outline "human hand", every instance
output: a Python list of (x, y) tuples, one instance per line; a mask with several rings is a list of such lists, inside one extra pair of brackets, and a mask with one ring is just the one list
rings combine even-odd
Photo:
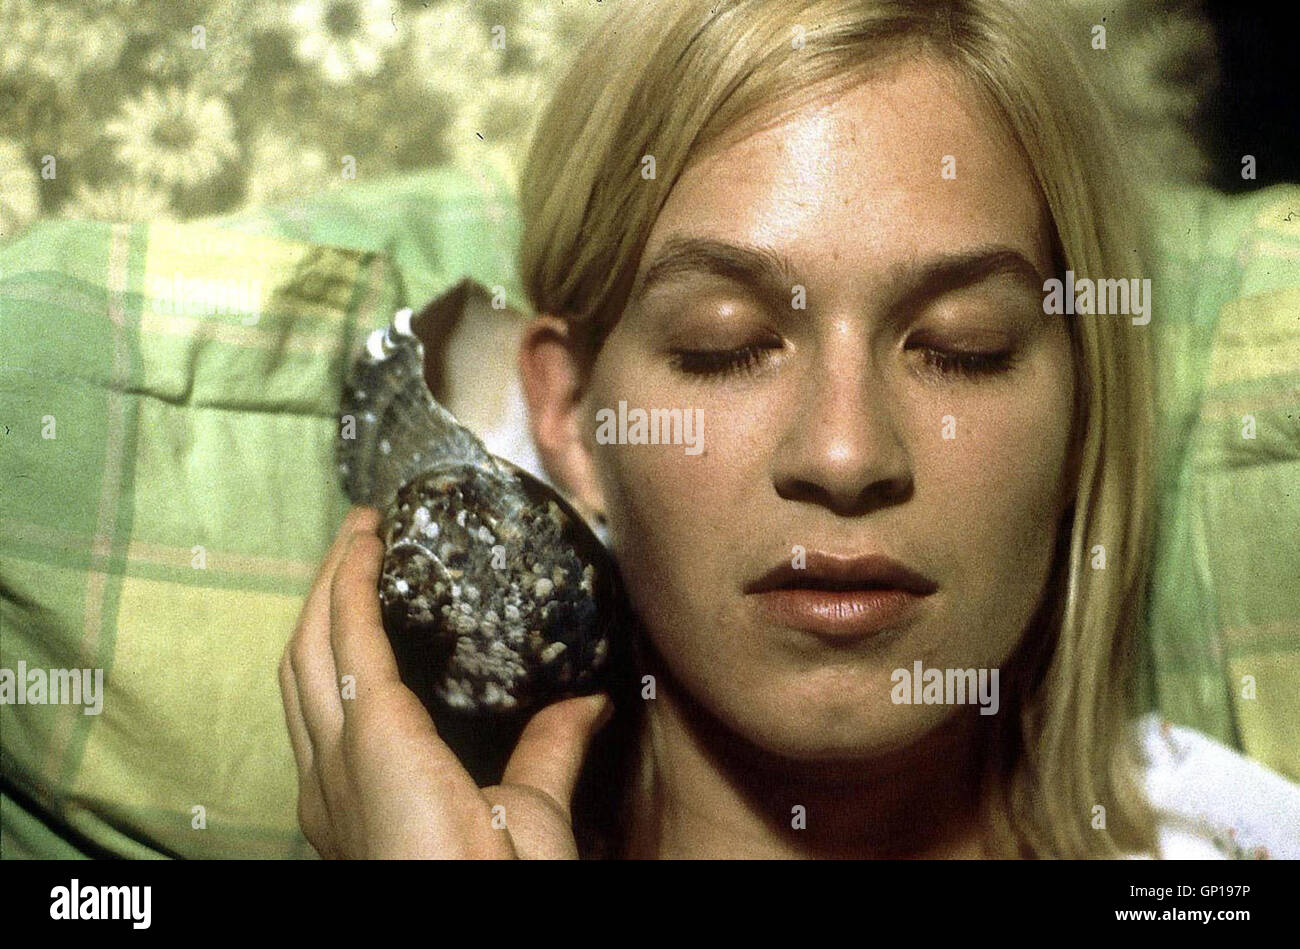
[(323, 858), (577, 858), (569, 807), (582, 763), (591, 741), (613, 712), (612, 701), (604, 694), (555, 702), (535, 714), (523, 731), (498, 786), (480, 789), (440, 737), (421, 701), (400, 680), (395, 658), (383, 627), (378, 592), (384, 545), (376, 533), (381, 517), (374, 508), (354, 507), (345, 519), (319, 571), (279, 666), (279, 680), (299, 778), (298, 818), (306, 838)]

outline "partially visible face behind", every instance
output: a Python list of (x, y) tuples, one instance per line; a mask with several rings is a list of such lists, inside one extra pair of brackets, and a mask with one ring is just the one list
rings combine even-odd
[[(1027, 627), (1048, 577), (1056, 524), (1063, 507), (1074, 381), (1067, 328), (1042, 312), (1042, 282), (1052, 268), (1047, 216), (1022, 155), (962, 80), (935, 59), (915, 58), (897, 63), (837, 99), (819, 101), (775, 125), (699, 157), (681, 176), (654, 226), (641, 262), (642, 274), (672, 239), (700, 238), (765, 250), (787, 257), (794, 271), (769, 292), (717, 274), (686, 271), (657, 283), (627, 307), (596, 358), (586, 399), (587, 437), (605, 511), (634, 604), (659, 652), (685, 688), (728, 728), (769, 752), (804, 760), (869, 757), (916, 741), (954, 711), (949, 705), (893, 704), (891, 673), (898, 668), (994, 668), (1003, 665)], [(745, 590), (777, 564), (791, 563), (795, 546), (836, 556), (883, 554), (929, 578), (936, 586), (912, 619), (892, 635), (843, 645), (771, 620)], [(629, 407), (702, 409), (703, 452), (689, 455), (682, 446), (596, 444), (596, 411), (623, 400)], [(1005, 265), (965, 281), (927, 281), (918, 275), (942, 261), (993, 249), (1020, 254), (1039, 276)], [(955, 157), (955, 178), (942, 176), (944, 156)], [(796, 283), (805, 288), (806, 308), (795, 307)]]

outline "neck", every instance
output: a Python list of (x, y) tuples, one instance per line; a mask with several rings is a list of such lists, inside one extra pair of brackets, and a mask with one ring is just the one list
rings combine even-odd
[(660, 677), (658, 698), (648, 704), (643, 741), (649, 743), (652, 779), (633, 805), (628, 856), (635, 858), (983, 858), (978, 810), (978, 720), (973, 707), (961, 707), (941, 726), (906, 748), (870, 760), (801, 762), (768, 754), (729, 730), (684, 694), (671, 677)]

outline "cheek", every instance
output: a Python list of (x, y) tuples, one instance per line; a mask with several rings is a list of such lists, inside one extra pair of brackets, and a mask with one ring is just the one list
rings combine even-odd
[(596, 445), (595, 456), (605, 495), (609, 500), (609, 527), (621, 559), (661, 576), (672, 572), (675, 567), (692, 558), (690, 552), (708, 537), (700, 512), (709, 509), (705, 498), (720, 486), (706, 463), (718, 454), (714, 451), (697, 459), (687, 458), (681, 449), (670, 446)]
[(609, 530), (634, 606), (650, 628), (679, 625), (699, 592), (699, 577), (704, 565), (714, 563), (716, 532), (708, 520), (710, 512), (717, 510), (728, 490), (729, 479), (721, 463), (729, 454), (719, 448), (711, 423), (713, 414), (680, 393), (636, 382), (636, 373), (630, 370), (621, 377), (630, 381), (592, 401), (592, 431), (596, 411), (608, 407), (617, 418), (620, 400), (625, 403), (627, 417), (636, 410), (675, 409), (698, 420), (692, 434), (699, 448), (685, 444), (597, 443), (592, 435), (590, 447), (605, 504)]
[(610, 534), (633, 607), (661, 653), (684, 677), (736, 664), (722, 659), (735, 647), (730, 635), (741, 635), (735, 618), (726, 611), (734, 609), (743, 553), (752, 548), (763, 519), (752, 516), (765, 483), (758, 471), (756, 420), (765, 416), (751, 404), (737, 405), (713, 392), (707, 400), (698, 387), (659, 380), (642, 368), (612, 366), (606, 376), (616, 384), (594, 387), (590, 418), (602, 407), (617, 410), (621, 399), (628, 409), (679, 409), (699, 419), (698, 448), (681, 445), (600, 444), (591, 439), (592, 456), (605, 504)]
[(960, 626), (985, 647), (1005, 655), (1027, 625), (1049, 575), (1070, 434), (1073, 391), (1067, 340), (1062, 351), (1057, 347), (1017, 384), (1000, 395), (966, 402), (964, 411), (957, 413), (956, 438), (921, 441), (927, 448), (916, 457), (918, 493), (929, 496), (921, 504), (938, 543), (946, 545), (950, 590), (966, 619)]
[(1045, 392), (1038, 398), (1018, 398), (957, 416), (955, 438), (941, 441), (922, 463), (933, 475), (940, 495), (938, 507), (969, 511), (963, 519), (993, 529), (1022, 530), (1027, 525), (1050, 521), (1060, 492), (1069, 437), (1070, 405), (1055, 393)]

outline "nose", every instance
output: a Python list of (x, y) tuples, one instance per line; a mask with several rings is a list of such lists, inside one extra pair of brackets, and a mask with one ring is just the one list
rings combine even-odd
[(906, 500), (913, 491), (912, 462), (900, 423), (900, 407), (881, 373), (871, 365), (868, 353), (842, 333), (832, 348), (807, 369), (797, 406), (793, 406), (773, 461), (773, 482), (781, 498), (821, 506), (841, 516), (857, 516)]

